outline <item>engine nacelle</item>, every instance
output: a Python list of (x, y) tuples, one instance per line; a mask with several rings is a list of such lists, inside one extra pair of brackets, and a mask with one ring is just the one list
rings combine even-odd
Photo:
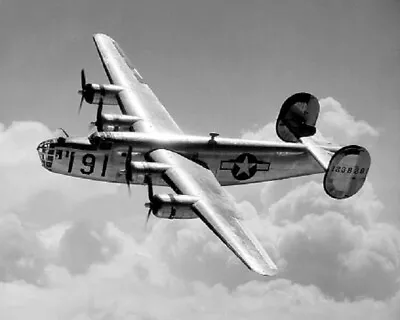
[(193, 204), (195, 204), (199, 199), (196, 197), (185, 195), (161, 194), (157, 194), (153, 196), (151, 204), (146, 204), (146, 206), (151, 206), (153, 213), (156, 217), (168, 219), (193, 219), (198, 217), (192, 209)]
[(140, 120), (141, 120), (141, 118), (133, 116), (128, 115), (112, 114), (101, 114), (101, 119), (100, 121), (101, 125), (105, 131), (133, 131), (133, 124)]
[(84, 98), (87, 103), (94, 104), (99, 104), (102, 99), (104, 105), (117, 105), (118, 101), (117, 97), (119, 92), (123, 90), (123, 88), (119, 86), (111, 84), (103, 84), (103, 85), (91, 83), (85, 85), (83, 92)]
[[(170, 168), (171, 166), (167, 164), (155, 162), (139, 161), (132, 161), (131, 164), (132, 171), (137, 173), (140, 174), (146, 174), (157, 175), (161, 176), (164, 172)], [(163, 197), (159, 199), (164, 199), (166, 196), (170, 197), (170, 195), (158, 195), (159, 197)]]
[(128, 115), (112, 114), (103, 114), (101, 115), (102, 119), (102, 123), (108, 125), (113, 125), (130, 126), (141, 119), (141, 118), (133, 116)]
[(311, 94), (303, 92), (301, 93), (297, 93), (291, 96), (284, 102), (282, 106), (276, 122), (276, 133), (284, 142), (298, 142), (300, 137), (306, 137), (314, 135), (316, 131), (315, 125), (319, 114), (320, 106), (317, 98)]

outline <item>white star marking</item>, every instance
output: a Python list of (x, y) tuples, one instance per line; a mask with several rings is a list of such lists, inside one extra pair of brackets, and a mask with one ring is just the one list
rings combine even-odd
[(237, 177), (243, 173), (244, 173), (248, 176), (250, 176), (250, 174), (249, 170), (255, 166), (256, 166), (256, 163), (250, 163), (249, 165), (248, 158), (247, 156), (246, 156), (243, 162), (236, 162), (236, 165), (239, 166), (239, 170), (236, 174)]

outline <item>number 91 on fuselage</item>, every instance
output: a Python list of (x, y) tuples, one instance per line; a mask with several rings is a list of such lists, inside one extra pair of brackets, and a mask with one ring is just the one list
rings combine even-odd
[[(43, 167), (52, 172), (83, 178), (110, 182), (123, 183), (125, 178), (123, 173), (124, 163), (126, 152), (116, 152), (113, 149), (113, 144), (105, 141), (98, 144), (91, 144), (87, 138), (68, 138), (66, 142), (62, 137), (43, 141), (37, 148), (41, 162)], [(138, 154), (132, 156), (139, 161), (144, 161), (143, 156)]]

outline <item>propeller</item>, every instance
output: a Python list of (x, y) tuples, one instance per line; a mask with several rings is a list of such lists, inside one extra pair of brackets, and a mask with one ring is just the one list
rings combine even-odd
[(147, 183), (148, 187), (148, 193), (149, 203), (144, 206), (149, 207), (149, 209), (147, 215), (145, 224), (145, 228), (147, 228), (147, 225), (151, 214), (154, 210), (153, 203), (153, 186), (151, 178), (147, 175), (145, 177), (145, 183)]
[(84, 69), (82, 69), (81, 72), (81, 89), (77, 92), (82, 95), (80, 102), (78, 110), (78, 114), (79, 114), (82, 108), (83, 101), (85, 98), (87, 102), (89, 98), (90, 99), (91, 99), (90, 96), (92, 93), (93, 95), (93, 89), (91, 84), (89, 82), (87, 85), (86, 80), (86, 78)]
[(79, 114), (82, 108), (82, 106), (84, 98), (86, 86), (86, 78), (84, 69), (82, 69), (81, 72), (81, 90), (78, 91), (79, 94), (81, 94), (81, 98), (78, 110), (78, 114)]
[(125, 178), (128, 188), (129, 195), (131, 194), (130, 187), (130, 182), (132, 179), (132, 168), (131, 164), (132, 158), (132, 146), (129, 146), (128, 148), (128, 152), (126, 156), (125, 167)]
[(145, 224), (145, 229), (147, 229), (147, 226), (152, 212), (152, 208), (151, 204), (150, 204), (146, 219)]

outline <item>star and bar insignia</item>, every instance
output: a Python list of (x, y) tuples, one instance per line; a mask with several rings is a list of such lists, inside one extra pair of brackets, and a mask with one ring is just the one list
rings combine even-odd
[(268, 162), (259, 161), (255, 156), (249, 153), (244, 153), (239, 155), (236, 159), (232, 160), (225, 161), (221, 161), (220, 170), (230, 170), (234, 178), (238, 180), (245, 180), (249, 179), (254, 176), (257, 171), (269, 171), (270, 163)]

